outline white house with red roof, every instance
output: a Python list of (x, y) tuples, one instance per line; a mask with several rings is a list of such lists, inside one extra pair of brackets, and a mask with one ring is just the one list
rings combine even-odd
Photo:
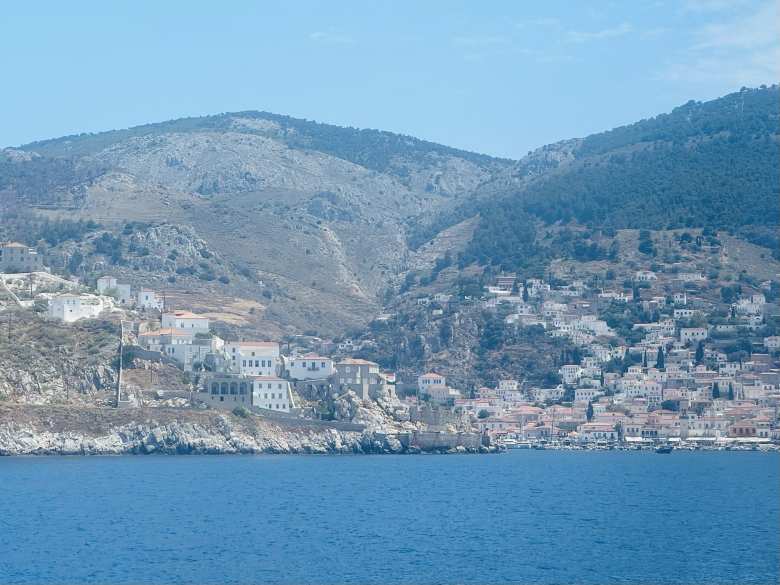
[(191, 331), (195, 333), (207, 333), (209, 330), (210, 323), (208, 318), (185, 310), (177, 310), (170, 312), (166, 312), (162, 314), (162, 319), (161, 328), (173, 328)]

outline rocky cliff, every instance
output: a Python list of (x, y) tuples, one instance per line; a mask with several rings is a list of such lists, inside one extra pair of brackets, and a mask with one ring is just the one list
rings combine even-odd
[(272, 420), (254, 416), (243, 416), (207, 410), (200, 411), (185, 409), (117, 409), (0, 404), (0, 455), (24, 455), (85, 454), (108, 455), (131, 454), (217, 454), (306, 453), (318, 454), (442, 452), (460, 452), (491, 451), (489, 447), (480, 447), (478, 436), (471, 434), (440, 435), (389, 434), (366, 430), (360, 425), (311, 421)]

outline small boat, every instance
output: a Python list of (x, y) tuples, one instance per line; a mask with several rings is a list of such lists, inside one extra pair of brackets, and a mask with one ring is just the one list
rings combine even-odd
[(674, 447), (666, 445), (668, 446), (660, 446), (655, 449), (655, 452), (661, 454), (668, 454), (672, 452)]

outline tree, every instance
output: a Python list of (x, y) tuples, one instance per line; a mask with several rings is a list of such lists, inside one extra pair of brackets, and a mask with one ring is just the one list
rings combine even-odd
[(697, 365), (703, 363), (704, 359), (704, 345), (703, 341), (699, 341), (695, 354), (695, 362)]
[(660, 370), (665, 368), (665, 358), (663, 350), (663, 348), (659, 346), (658, 350), (656, 362), (656, 368)]
[(586, 412), (587, 421), (589, 422), (593, 419), (594, 413), (593, 406), (591, 401), (589, 401), (588, 404)]
[(729, 401), (733, 401), (734, 399), (734, 393), (733, 384), (729, 381), (727, 397)]
[(642, 364), (643, 368), (647, 368), (648, 366), (647, 353), (645, 350), (643, 353), (643, 360)]
[(523, 287), (522, 298), (524, 302), (528, 302), (529, 298), (528, 287), (527, 289), (527, 285), (524, 281)]
[(719, 384), (718, 382), (714, 382), (712, 388), (712, 398), (715, 399), (719, 399), (720, 397), (720, 393)]
[(489, 417), (490, 415), (489, 411), (485, 409), (481, 409), (478, 413), (478, 418), (480, 419), (484, 419)]

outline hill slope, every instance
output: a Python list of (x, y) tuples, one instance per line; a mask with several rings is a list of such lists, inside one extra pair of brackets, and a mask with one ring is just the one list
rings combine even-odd
[(707, 227), (734, 231), (760, 244), (777, 249), (776, 229), (780, 219), (780, 88), (776, 87), (742, 91), (705, 103), (691, 102), (655, 118), (582, 139), (564, 142), (539, 149), (481, 188), (477, 202), (468, 203), (451, 215), (453, 222), (478, 213), (481, 218), (466, 258), (516, 268), (524, 256), (534, 255), (535, 223), (574, 222), (597, 229), (671, 229), (687, 227)]
[[(34, 143), (0, 152), (0, 201), (7, 213), (31, 210), (56, 218), (93, 220), (120, 239), (129, 222), (189, 227), (226, 265), (219, 272), (247, 274), (256, 286), (225, 287), (224, 293), (263, 301), (269, 320), (298, 329), (312, 328), (332, 331), (364, 322), (376, 312), (388, 279), (404, 269), (407, 253), (405, 226), (420, 216), (453, 207), (510, 162), (386, 132), (337, 127), (261, 112), (245, 112), (179, 120), (102, 133), (73, 136)], [(192, 302), (208, 305), (214, 294), (189, 285), (182, 290), (181, 278), (172, 293), (196, 292)], [(87, 258), (78, 275), (90, 278), (104, 260)], [(120, 243), (121, 257), (109, 270), (120, 270), (130, 256), (129, 243)], [(153, 271), (134, 270), (130, 276), (141, 282), (155, 278)], [(15, 229), (13, 234), (22, 235), (33, 230)], [(268, 290), (280, 292), (269, 302)], [(78, 253), (89, 256), (89, 245)]]

